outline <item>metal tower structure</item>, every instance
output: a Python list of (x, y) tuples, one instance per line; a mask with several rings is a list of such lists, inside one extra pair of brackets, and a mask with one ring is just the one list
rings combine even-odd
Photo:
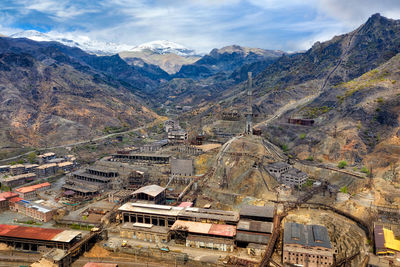
[(251, 135), (252, 133), (252, 121), (253, 117), (252, 102), (252, 72), (248, 72), (248, 78), (247, 93), (248, 103), (246, 115), (246, 123), (245, 134)]

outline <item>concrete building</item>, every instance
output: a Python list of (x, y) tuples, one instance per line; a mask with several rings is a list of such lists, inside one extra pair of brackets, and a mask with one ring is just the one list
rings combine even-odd
[(161, 187), (157, 185), (147, 185), (149, 186), (145, 186), (138, 189), (132, 193), (133, 199), (134, 201), (143, 203), (156, 204), (165, 204), (166, 200), (166, 188)]
[(274, 163), (268, 164), (266, 168), (267, 168), (268, 172), (272, 175), (277, 179), (281, 177), (282, 174), (288, 171), (291, 167), (290, 165), (284, 162), (276, 162)]
[(176, 176), (193, 176), (194, 174), (194, 169), (193, 160), (191, 159), (171, 159), (171, 164), (170, 162), (171, 168), (171, 175)]
[(24, 200), (19, 200), (21, 201), (13, 202), (10, 206), (10, 210), (17, 211), (15, 212), (21, 213), (36, 220), (43, 222), (47, 222), (51, 220), (56, 210), (30, 201)]
[(8, 187), (12, 188), (25, 184), (25, 183), (33, 181), (36, 177), (36, 174), (34, 173), (25, 173), (27, 174), (22, 174), (5, 178), (1, 181), (1, 184)]
[(39, 168), (39, 165), (35, 164), (26, 164), (24, 165), (25, 167), (25, 172), (28, 173), (35, 173), (38, 166)]
[(0, 173), (10, 172), (10, 169), (11, 165), (4, 165), (0, 166)]
[(15, 176), (17, 175), (24, 174), (25, 172), (25, 166), (22, 164), (15, 164), (17, 165), (13, 165), (10, 167), (10, 171), (11, 175)]
[(200, 248), (205, 248), (218, 250), (223, 251), (233, 252), (235, 247), (234, 242), (234, 238), (236, 234), (236, 227), (231, 225), (218, 224), (214, 224), (198, 222), (178, 220), (171, 226), (171, 231), (174, 231), (176, 242), (184, 242), (187, 247)]
[(296, 186), (300, 187), (307, 182), (308, 176), (307, 174), (295, 168), (291, 168), (286, 172), (283, 173), (278, 181), (281, 183), (294, 187)]
[(57, 164), (58, 168), (59, 169), (63, 170), (65, 172), (69, 172), (73, 170), (74, 166), (73, 162), (67, 161), (63, 162)]
[(12, 199), (18, 197), (18, 194), (13, 192), (4, 192), (0, 193), (0, 209), (2, 210), (9, 209), (10, 201)]
[(139, 150), (140, 152), (145, 153), (156, 152), (161, 150), (164, 146), (168, 145), (168, 140), (166, 139), (158, 141), (148, 144), (146, 144), (140, 147)]
[(48, 161), (56, 158), (56, 154), (52, 152), (47, 152), (49, 153), (42, 154), (37, 156), (38, 159), (40, 164), (43, 164), (48, 162)]
[(182, 129), (171, 129), (168, 133), (168, 142), (172, 144), (182, 144), (188, 141), (188, 135), (186, 131)]
[(53, 176), (57, 173), (58, 169), (58, 165), (55, 163), (49, 163), (47, 164), (43, 164), (36, 168), (36, 174), (38, 178), (43, 178)]
[(292, 264), (298, 266), (318, 267), (323, 266), (331, 266), (334, 261), (334, 256), (333, 258), (334, 251), (331, 244), (327, 229), (326, 227), (317, 225), (306, 225), (287, 222), (284, 227), (283, 248), (283, 264)]
[(164, 122), (164, 129), (167, 134), (170, 130), (176, 129), (179, 129), (180, 128), (179, 123), (178, 121), (172, 120), (168, 120)]
[(109, 193), (108, 194), (108, 202), (118, 204), (123, 204), (132, 199), (132, 191), (128, 190), (116, 190)]
[(122, 162), (131, 163), (135, 163), (154, 164), (168, 164), (170, 160), (170, 155), (154, 154), (134, 154), (136, 153), (124, 154), (118, 153), (111, 156), (113, 157), (109, 160), (112, 161)]
[(125, 223), (121, 226), (120, 231), (120, 237), (123, 238), (136, 239), (149, 242), (158, 243), (165, 243), (170, 241), (171, 237), (169, 228), (159, 226), (155, 226), (151, 224), (140, 223), (136, 222), (137, 223)]
[(15, 189), (15, 191), (22, 199), (29, 200), (33, 200), (37, 199), (37, 193), (48, 189), (51, 187), (51, 184), (47, 182), (44, 183), (43, 183), (35, 185), (23, 187)]
[(127, 202), (118, 209), (118, 220), (122, 223), (128, 222), (133, 223), (137, 222), (151, 224), (158, 226), (170, 227), (178, 220), (204, 222), (218, 224), (227, 224), (236, 226), (239, 220), (239, 213), (231, 211), (226, 211), (188, 207), (179, 207), (163, 205), (159, 205), (140, 203), (131, 203)]

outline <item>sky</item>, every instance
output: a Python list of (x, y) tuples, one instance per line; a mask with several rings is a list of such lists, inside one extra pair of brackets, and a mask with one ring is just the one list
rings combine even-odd
[(372, 14), (377, 13), (393, 19), (400, 19), (400, 0), (147, 0), (0, 0), (0, 33), (8, 35), (25, 30), (35, 30), (72, 36), (86, 36), (94, 40), (134, 45), (156, 40), (168, 40), (182, 44), (201, 53), (206, 53), (212, 49), (234, 44), (245, 46), (288, 51), (307, 50), (314, 42), (329, 40), (334, 36), (351, 31), (366, 21)]

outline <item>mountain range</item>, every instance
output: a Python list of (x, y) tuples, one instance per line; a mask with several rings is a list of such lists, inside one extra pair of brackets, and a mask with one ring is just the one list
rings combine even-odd
[[(309, 50), (299, 53), (288, 54), (280, 51), (242, 47), (234, 45), (214, 50), (203, 56), (196, 55), (193, 51), (182, 46), (167, 42), (152, 42), (117, 54), (109, 55), (104, 50), (101, 57), (91, 51), (84, 51), (67, 38), (61, 41), (70, 45), (47, 39), (40, 42), (29, 39), (38, 38), (33, 32), (31, 38), (0, 38), (0, 78), (2, 85), (0, 89), (1, 113), (1, 138), (2, 146), (13, 144), (39, 146), (47, 142), (62, 143), (81, 138), (86, 134), (99, 135), (103, 127), (134, 127), (159, 117), (153, 110), (163, 107), (172, 110), (175, 105), (188, 105), (202, 108), (197, 116), (234, 108), (240, 111), (246, 109), (245, 84), (249, 70), (254, 73), (253, 110), (261, 116), (275, 115), (277, 119), (265, 129), (265, 136), (277, 145), (284, 146), (296, 157), (303, 159), (316, 156), (321, 151), (318, 160), (336, 161), (342, 159), (352, 162), (363, 162), (373, 153), (382, 153), (388, 149), (383, 142), (394, 142), (399, 130), (398, 125), (398, 55), (400, 51), (400, 21), (388, 19), (376, 14), (353, 32), (333, 37), (330, 41), (315, 43)], [(310, 129), (286, 124), (290, 117), (315, 119), (315, 126)], [(303, 133), (307, 134), (305, 138), (298, 137)]]

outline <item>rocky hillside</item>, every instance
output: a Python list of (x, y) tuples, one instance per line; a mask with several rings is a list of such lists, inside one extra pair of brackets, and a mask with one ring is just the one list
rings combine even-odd
[(246, 64), (250, 64), (259, 61), (271, 60), (278, 58), (284, 54), (282, 51), (276, 51), (254, 48), (250, 48), (234, 45), (221, 48), (222, 49), (213, 49), (209, 54), (204, 56), (193, 64), (189, 65), (183, 65), (179, 72), (174, 76), (178, 78), (193, 78), (197, 79), (206, 78), (221, 72), (232, 72), (236, 69), (241, 67)]
[[(322, 43), (316, 42), (312, 48), (304, 53), (283, 56), (271, 64), (254, 78), (254, 98), (256, 107), (261, 113), (271, 114), (278, 108), (292, 101), (296, 101), (308, 96), (313, 96), (330, 89), (331, 87), (358, 77), (364, 73), (375, 68), (400, 52), (400, 21), (388, 19), (375, 13), (368, 21), (353, 32), (335, 37), (329, 41)], [(241, 95), (244, 89), (244, 83), (232, 88), (225, 98), (226, 106), (235, 105), (239, 106), (243, 104), (245, 99)]]
[(25, 39), (0, 38), (0, 147), (7, 147), (19, 145), (48, 146), (86, 139), (92, 136), (102, 134), (112, 129), (134, 127), (153, 120), (158, 116), (141, 104), (145, 101), (131, 93), (140, 90), (118, 79), (108, 76), (107, 72), (118, 71), (118, 63), (104, 72), (98, 71), (107, 60), (124, 61), (117, 58), (107, 57), (97, 60), (95, 56), (90, 56), (76, 48), (65, 47), (56, 43), (40, 43)]
[(340, 160), (345, 160), (350, 164), (354, 164), (376, 168), (386, 168), (391, 163), (396, 165), (399, 161), (397, 156), (400, 151), (400, 69), (400, 53), (379, 67), (364, 74), (358, 78), (338, 85), (325, 92), (309, 104), (290, 112), (285, 116), (311, 118), (315, 120), (315, 127), (293, 126), (286, 124), (282, 118), (281, 123), (267, 129), (268, 134), (271, 139), (278, 143), (286, 145), (291, 153), (301, 159), (311, 158), (318, 160), (336, 162)]

